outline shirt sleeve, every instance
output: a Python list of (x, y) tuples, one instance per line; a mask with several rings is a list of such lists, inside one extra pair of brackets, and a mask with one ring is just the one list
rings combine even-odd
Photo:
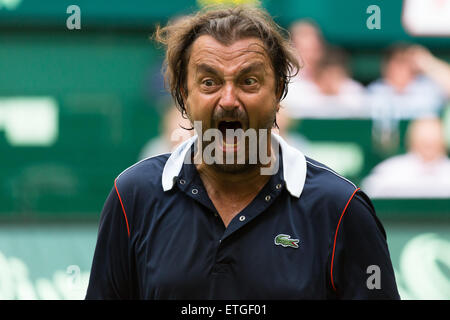
[(108, 197), (104, 205), (101, 215), (97, 240), (86, 297), (87, 300), (102, 299), (129, 299), (133, 298), (131, 294), (132, 290), (131, 285), (132, 281), (130, 273), (129, 244), (129, 237), (126, 217), (118, 191), (114, 187)]
[(342, 218), (337, 230), (334, 255), (331, 270), (333, 285), (338, 299), (400, 299), (398, 292), (387, 243), (385, 230), (376, 215), (372, 204), (368, 197), (362, 192), (358, 191), (349, 203), (347, 209), (343, 214)]

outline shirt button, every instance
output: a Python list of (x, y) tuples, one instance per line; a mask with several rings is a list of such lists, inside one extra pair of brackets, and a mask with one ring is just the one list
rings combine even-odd
[(266, 202), (267, 202), (271, 200), (271, 196), (269, 195), (268, 194), (265, 198)]
[(194, 189), (196, 188), (192, 189), (192, 194), (194, 194), (194, 195), (198, 193), (198, 189)]
[(186, 182), (185, 180), (181, 179), (179, 180), (180, 184), (184, 185)]
[(281, 184), (277, 184), (276, 187), (276, 189), (279, 189), (283, 186)]
[(240, 216), (239, 220), (242, 221), (243, 221), (247, 218), (244, 216)]

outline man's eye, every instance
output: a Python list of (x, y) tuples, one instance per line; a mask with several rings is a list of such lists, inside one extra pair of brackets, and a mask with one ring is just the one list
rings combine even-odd
[(202, 84), (209, 87), (212, 86), (216, 85), (215, 84), (215, 81), (211, 79), (207, 79), (203, 81)]
[(257, 83), (257, 80), (254, 78), (247, 78), (244, 80), (244, 84), (247, 85), (252, 85)]

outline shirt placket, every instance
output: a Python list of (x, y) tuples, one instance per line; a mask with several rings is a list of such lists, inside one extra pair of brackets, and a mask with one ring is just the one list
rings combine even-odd
[(233, 218), (226, 229), (218, 213), (198, 177), (190, 175), (186, 178), (180, 177), (178, 180), (179, 187), (184, 193), (194, 200), (199, 203), (212, 213), (214, 218), (211, 227), (214, 234), (215, 243), (213, 247), (214, 257), (210, 268), (211, 272), (211, 279), (209, 297), (213, 299), (225, 299), (236, 296), (234, 289), (232, 275), (231, 264), (233, 260), (233, 246), (236, 245), (233, 241), (229, 241), (232, 235), (238, 232), (249, 223), (250, 223), (269, 208), (281, 193), (283, 189), (284, 183), (280, 175), (273, 176), (257, 196), (249, 205)]

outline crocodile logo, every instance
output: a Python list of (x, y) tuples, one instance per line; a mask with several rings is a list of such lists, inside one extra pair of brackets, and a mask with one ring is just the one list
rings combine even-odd
[(291, 235), (282, 234), (278, 234), (275, 238), (274, 241), (275, 245), (280, 245), (284, 247), (286, 247), (299, 248), (298, 242), (299, 244), (299, 239), (293, 239), (289, 236)]

